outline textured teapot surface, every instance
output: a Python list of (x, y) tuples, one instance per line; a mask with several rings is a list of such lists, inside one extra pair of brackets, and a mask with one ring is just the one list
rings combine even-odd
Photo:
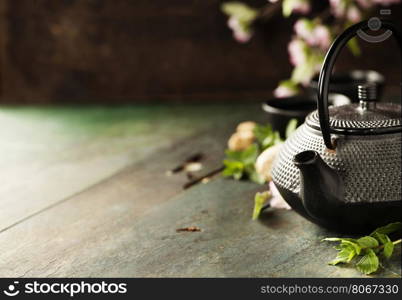
[(340, 135), (336, 137), (336, 150), (328, 150), (324, 143), (320, 132), (303, 123), (284, 144), (274, 164), (273, 171), (273, 180), (278, 187), (292, 192), (296, 194), (300, 193), (300, 171), (294, 164), (293, 158), (296, 154), (308, 150), (316, 151), (329, 166), (338, 172), (344, 185), (344, 194), (342, 198), (345, 203), (395, 201), (401, 200), (401, 164), (402, 132), (380, 135)]
[[(312, 221), (328, 228), (349, 232), (367, 231), (391, 222), (400, 221), (402, 201), (401, 188), (401, 160), (402, 138), (401, 105), (378, 102), (375, 83), (359, 84), (357, 94), (359, 100), (359, 104), (328, 108), (328, 99), (330, 78), (336, 59), (349, 40), (357, 35), (358, 30), (367, 30), (369, 24), (365, 21), (351, 26), (335, 39), (328, 52), (323, 63), (319, 78), (317, 100), (317, 110), (308, 116), (305, 123), (290, 136), (282, 147), (272, 169), (272, 178), (282, 196), (299, 213)], [(402, 50), (402, 38), (396, 27), (388, 21), (381, 23), (382, 28), (391, 30)]]

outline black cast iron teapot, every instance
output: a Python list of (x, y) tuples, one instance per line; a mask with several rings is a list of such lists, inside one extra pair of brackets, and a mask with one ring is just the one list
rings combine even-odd
[[(361, 85), (357, 91), (360, 103), (328, 108), (328, 94), (330, 77), (336, 59), (339, 53), (349, 40), (356, 35), (359, 30), (366, 30), (368, 26), (366, 21), (351, 26), (334, 41), (326, 56), (319, 76), (318, 109), (307, 116), (305, 123), (292, 134), (281, 148), (272, 170), (273, 181), (283, 197), (293, 209), (310, 220), (327, 228), (344, 232), (367, 232), (379, 226), (401, 220), (401, 159), (402, 139), (401, 104), (376, 102), (376, 86), (371, 84)], [(392, 23), (382, 20), (382, 27), (391, 30), (402, 50), (401, 36)]]

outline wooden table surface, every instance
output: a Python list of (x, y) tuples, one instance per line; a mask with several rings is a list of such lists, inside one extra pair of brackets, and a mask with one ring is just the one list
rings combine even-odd
[[(194, 175), (201, 176), (220, 166), (226, 141), (237, 123), (246, 120), (264, 121), (264, 116), (259, 105), (234, 104), (230, 105), (162, 105), (127, 107), (0, 108), (0, 173), (2, 183), (0, 189), (0, 277), (300, 277), (360, 277), (360, 273), (349, 267), (333, 267), (326, 264), (337, 253), (330, 245), (319, 241), (324, 237), (336, 235), (310, 223), (292, 211), (267, 211), (257, 222), (250, 219), (255, 191), (264, 190), (264, 186), (224, 179), (219, 174), (207, 183), (201, 183), (183, 191), (183, 186), (188, 180), (182, 172), (169, 177), (165, 172), (195, 153), (204, 153), (203, 169)], [(401, 277), (400, 246), (394, 256), (376, 276), (385, 277)], [(175, 232), (178, 227), (198, 226), (202, 232)]]

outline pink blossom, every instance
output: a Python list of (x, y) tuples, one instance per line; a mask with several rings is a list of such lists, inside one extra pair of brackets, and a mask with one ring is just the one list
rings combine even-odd
[(290, 62), (295, 66), (297, 66), (303, 64), (307, 60), (306, 53), (307, 49), (307, 45), (302, 40), (298, 39), (293, 39), (288, 45), (288, 50), (290, 57)]
[(400, 0), (372, 0), (374, 3), (382, 5), (387, 6), (394, 4), (400, 3), (402, 1)]
[[(335, 17), (341, 18), (346, 17), (349, 21), (354, 22), (358, 22), (362, 19), (362, 15), (360, 10), (356, 3), (361, 7), (364, 9), (366, 9), (372, 6), (374, 4), (371, 2), (375, 0), (356, 0), (355, 3), (353, 1), (339, 0), (329, 0), (330, 2), (331, 8), (331, 12), (333, 13)], [(388, 0), (391, 1), (396, 1), (394, 0)]]
[(295, 33), (301, 38), (306, 41), (308, 45), (313, 46), (317, 46), (325, 50), (328, 49), (331, 42), (331, 36), (329, 28), (323, 25), (319, 24), (317, 25), (310, 21), (306, 19), (301, 19), (296, 22), (294, 26)]
[(329, 0), (332, 14), (336, 17), (342, 17), (345, 15), (346, 11), (346, 4), (345, 0)]
[(311, 9), (310, 2), (306, 0), (299, 0), (295, 1), (292, 11), (292, 12), (296, 13), (305, 14), (309, 13)]
[(352, 5), (348, 7), (347, 12), (347, 19), (351, 21), (356, 23), (360, 21), (362, 18), (362, 16), (360, 10), (354, 5)]
[(230, 29), (232, 29), (235, 40), (241, 43), (245, 43), (249, 41), (251, 39), (252, 35), (252, 31), (250, 30), (246, 30), (244, 26), (241, 25), (238, 19), (232, 16), (228, 19), (228, 20), (227, 24)]
[(328, 27), (323, 25), (317, 25), (314, 29), (313, 33), (314, 39), (314, 44), (324, 50), (328, 49), (331, 43), (331, 35), (330, 31)]
[(271, 181), (269, 182), (269, 186), (272, 196), (272, 197), (269, 203), (272, 208), (283, 209), (285, 209), (290, 210), (291, 208), (285, 201), (280, 194), (274, 183)]
[(309, 43), (310, 40), (311, 42), (313, 27), (310, 21), (306, 19), (301, 19), (297, 21), (296, 22), (294, 26), (294, 30), (298, 37), (299, 37), (305, 40)]
[(240, 28), (240, 24), (238, 20), (238, 19), (232, 16), (228, 19), (227, 23), (228, 27), (233, 30), (238, 30), (239, 26)]
[(297, 90), (292, 89), (286, 86), (280, 85), (274, 90), (274, 92), (273, 93), (275, 97), (280, 98), (290, 97), (295, 95), (297, 94)]
[(310, 0), (283, 0), (282, 7), (282, 12), (285, 17), (289, 17), (292, 13), (306, 14), (310, 12), (311, 8), (310, 4)]
[(360, 6), (361, 7), (365, 9), (367, 9), (373, 6), (373, 4), (372, 0), (356, 0), (356, 1)]
[(250, 32), (242, 31), (234, 31), (233, 34), (234, 39), (240, 43), (246, 43), (251, 39), (252, 35)]

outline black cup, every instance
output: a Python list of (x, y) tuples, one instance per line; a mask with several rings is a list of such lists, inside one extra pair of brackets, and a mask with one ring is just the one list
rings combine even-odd
[[(308, 95), (298, 96), (280, 98), (273, 98), (266, 101), (262, 104), (262, 108), (267, 114), (267, 122), (272, 125), (273, 130), (278, 131), (283, 139), (285, 137), (286, 127), (291, 119), (297, 119), (299, 126), (303, 123), (308, 114), (317, 108), (317, 104), (316, 99)], [(329, 94), (329, 104), (337, 106), (349, 104), (351, 103), (350, 99), (343, 95), (339, 94)]]
[[(383, 89), (385, 83), (385, 79), (383, 75), (375, 71), (369, 70), (353, 70), (353, 71), (342, 73), (336, 73), (331, 76), (329, 92), (332, 93), (342, 94), (348, 97), (353, 102), (358, 102), (357, 93), (357, 89), (359, 84), (374, 83), (377, 85), (377, 94), (379, 99), (381, 98)], [(309, 95), (315, 99), (317, 98), (318, 82), (318, 75), (312, 79), (307, 88)]]

